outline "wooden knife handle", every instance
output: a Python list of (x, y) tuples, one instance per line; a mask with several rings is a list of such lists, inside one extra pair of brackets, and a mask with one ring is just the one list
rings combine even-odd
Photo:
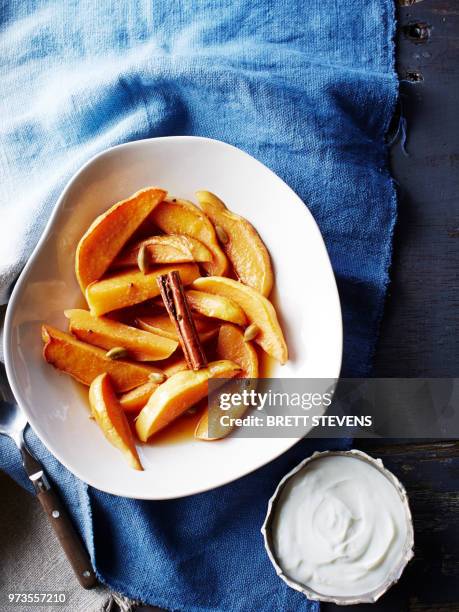
[(97, 583), (97, 579), (93, 570), (89, 556), (64, 507), (57, 494), (51, 487), (36, 494), (53, 528), (81, 586), (86, 589), (92, 589)]

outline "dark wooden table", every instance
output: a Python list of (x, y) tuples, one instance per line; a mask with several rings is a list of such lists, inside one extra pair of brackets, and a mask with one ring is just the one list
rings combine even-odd
[[(400, 92), (401, 111), (407, 125), (405, 152), (399, 139), (392, 149), (391, 159), (393, 175), (399, 186), (399, 212), (395, 238), (392, 277), (375, 365), (375, 375), (418, 377), (426, 376), (453, 377), (458, 375), (459, 353), (459, 47), (459, 0), (425, 0), (408, 7), (399, 7), (397, 46), (398, 71), (401, 79)], [(421, 38), (412, 38), (417, 29), (422, 31)]]
[[(406, 142), (399, 138), (391, 150), (392, 172), (399, 186), (399, 217), (395, 237), (392, 279), (375, 362), (374, 376), (419, 377), (457, 377), (459, 373), (459, 102), (459, 0), (426, 0), (407, 6), (398, 6), (397, 69), (402, 80), (400, 90), (401, 112), (406, 121)], [(399, 584), (391, 590), (375, 605), (355, 606), (360, 612), (451, 612), (459, 609), (459, 442), (400, 443), (360, 441), (356, 445), (382, 460), (404, 483), (409, 493), (415, 528), (415, 558), (405, 572)], [(332, 605), (323, 607), (324, 612), (339, 609)]]

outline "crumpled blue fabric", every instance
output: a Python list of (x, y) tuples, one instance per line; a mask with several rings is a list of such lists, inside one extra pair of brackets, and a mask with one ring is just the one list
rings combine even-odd
[[(392, 0), (357, 0), (351, 3), (328, 0), (184, 0), (180, 2), (120, 0), (6, 0), (1, 3), (0, 58), (0, 173), (0, 299), (6, 303), (12, 284), (39, 237), (59, 193), (71, 174), (94, 154), (114, 144), (154, 136), (192, 134), (222, 139), (247, 151), (280, 175), (300, 196), (312, 212), (324, 235), (340, 290), (345, 331), (343, 376), (364, 376), (369, 373), (387, 286), (396, 204), (384, 140), (399, 90), (394, 69), (394, 10)], [(30, 431), (27, 439), (59, 487), (88, 546), (100, 579), (125, 595), (170, 609), (184, 611), (297, 611), (318, 609), (318, 604), (309, 602), (278, 579), (266, 556), (259, 531), (270, 495), (283, 474), (317, 447), (332, 447), (346, 442), (303, 441), (275, 462), (236, 482), (204, 494), (168, 502), (142, 502), (111, 496), (84, 485), (58, 463)], [(27, 487), (17, 453), (8, 440), (1, 439), (1, 466)]]

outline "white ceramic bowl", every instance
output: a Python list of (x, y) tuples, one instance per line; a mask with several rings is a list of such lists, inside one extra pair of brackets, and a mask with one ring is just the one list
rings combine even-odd
[[(316, 452), (305, 459), (282, 478), (268, 504), (267, 514), (261, 530), (264, 540), (265, 548), (277, 574), (288, 586), (302, 593), (311, 601), (332, 602), (339, 606), (354, 605), (365, 603), (374, 603), (392, 586), (399, 580), (407, 564), (414, 557), (414, 533), (412, 517), (407, 494), (405, 488), (395, 475), (386, 468), (380, 459), (376, 459), (357, 449), (346, 451), (332, 451)], [(406, 525), (406, 535), (400, 557), (392, 568), (383, 583), (371, 591), (360, 595), (323, 595), (289, 577), (284, 571), (276, 557), (275, 548), (273, 541), (273, 528), (278, 503), (285, 485), (300, 472), (308, 467), (310, 463), (328, 456), (339, 456), (350, 457), (365, 462), (384, 476), (390, 484), (399, 498)], [(343, 473), (343, 478), (347, 477)]]
[(92, 220), (111, 205), (145, 186), (156, 185), (166, 188), (170, 194), (193, 200), (195, 191), (205, 189), (216, 193), (236, 212), (248, 218), (260, 233), (272, 256), (276, 275), (275, 295), (290, 354), (289, 362), (272, 373), (273, 377), (311, 377), (338, 378), (342, 352), (342, 327), (339, 300), (332, 270), (320, 232), (306, 206), (284, 182), (261, 163), (235, 147), (218, 141), (197, 137), (165, 137), (134, 142), (114, 147), (96, 156), (83, 166), (64, 189), (43, 235), (14, 289), (5, 320), (4, 343), (7, 374), (16, 397), (37, 434), (50, 451), (73, 473), (91, 485), (112, 494), (145, 499), (167, 499), (197, 493), (230, 482), (269, 462), (294, 444), (296, 438), (244, 439), (234, 435), (222, 441), (210, 443), (189, 440), (157, 446), (142, 445), (139, 452), (146, 471), (137, 472), (129, 468), (121, 453), (110, 445), (88, 415), (87, 403), (78, 386), (67, 376), (58, 372), (43, 361), (40, 328), (43, 321), (65, 330), (67, 323), (62, 310), (81, 303), (81, 294), (74, 275), (74, 252), (79, 239)]

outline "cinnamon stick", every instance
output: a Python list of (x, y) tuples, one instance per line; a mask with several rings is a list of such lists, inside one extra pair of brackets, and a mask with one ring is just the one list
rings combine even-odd
[(179, 273), (176, 271), (172, 271), (167, 274), (159, 276), (157, 280), (162, 298), (167, 311), (176, 328), (186, 361), (190, 369), (197, 370), (207, 366), (207, 360), (196, 329), (194, 321), (183, 287)]

